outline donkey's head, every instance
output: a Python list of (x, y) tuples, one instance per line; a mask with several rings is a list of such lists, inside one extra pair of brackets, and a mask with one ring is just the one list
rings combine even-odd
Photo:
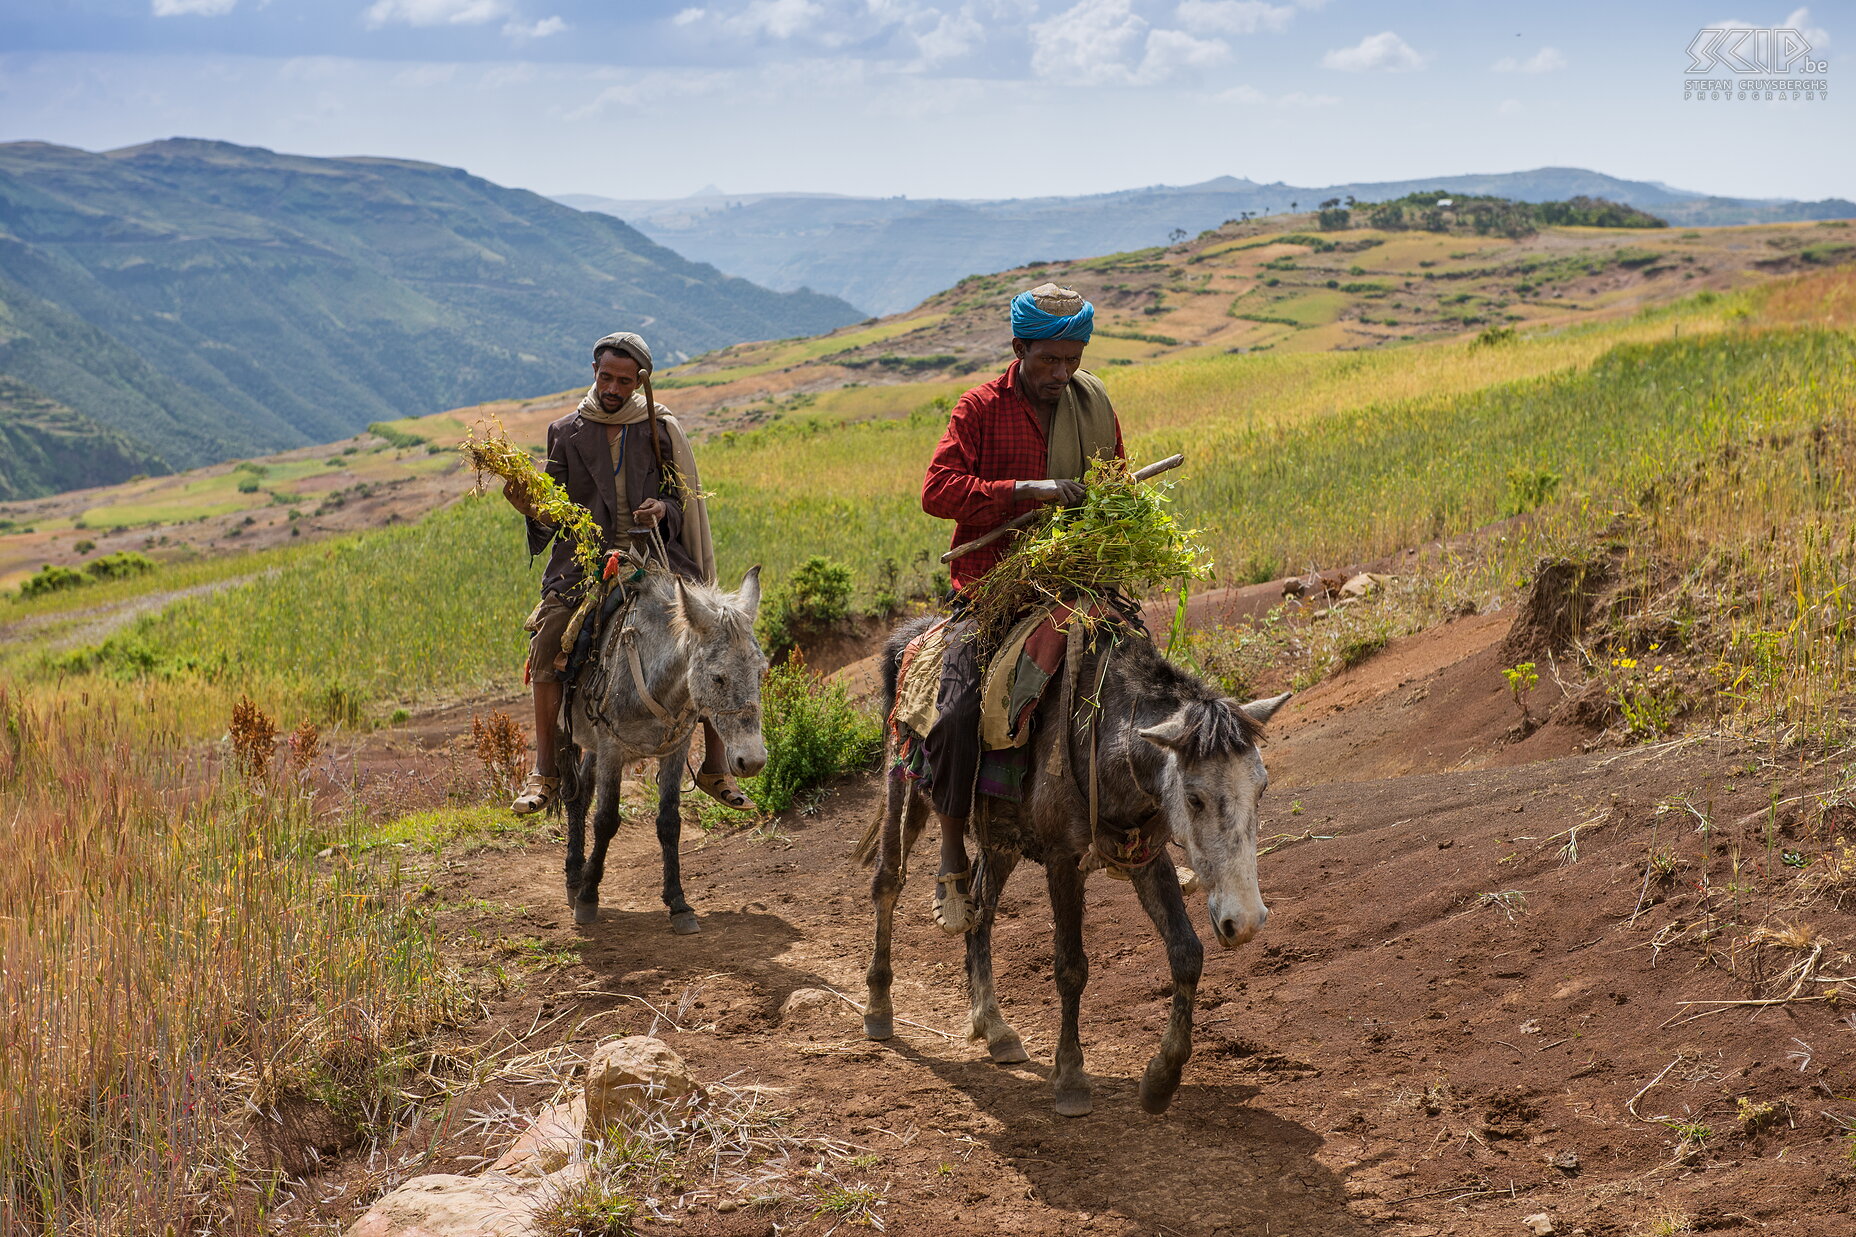
[(752, 633), (760, 597), (759, 566), (749, 569), (738, 591), (728, 595), (704, 586), (677, 582), (671, 622), (686, 659), (688, 691), (695, 709), (710, 721), (724, 745), (726, 770), (737, 777), (758, 774), (766, 764), (767, 754), (761, 730), (760, 689), (767, 662)]
[(1228, 949), (1247, 942), (1260, 931), (1269, 917), (1257, 881), (1257, 803), (1269, 780), (1256, 746), (1263, 725), (1290, 696), (1286, 694), (1242, 705), (1234, 700), (1189, 700), (1162, 722), (1139, 731), (1140, 736), (1165, 751), (1162, 797), (1175, 841), (1183, 846), (1189, 862), (1206, 883), (1212, 926), (1220, 944)]

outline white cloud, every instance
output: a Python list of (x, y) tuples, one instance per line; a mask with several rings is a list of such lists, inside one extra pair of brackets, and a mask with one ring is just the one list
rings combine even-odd
[(1351, 72), (1379, 70), (1396, 72), (1417, 70), (1423, 67), (1424, 58), (1393, 31), (1385, 31), (1365, 38), (1353, 47), (1329, 50), (1323, 57), (1322, 64), (1328, 69)]
[(151, 0), (152, 15), (158, 17), (189, 15), (202, 16), (220, 16), (230, 13), (235, 7), (238, 0)]
[(1823, 27), (1812, 25), (1809, 8), (1801, 7), (1792, 12), (1782, 24), (1782, 28), (1796, 29), (1815, 50), (1821, 48), (1830, 41), (1830, 35)]
[(1031, 68), (1040, 78), (1073, 84), (1114, 85), (1148, 85), (1163, 81), (1181, 70), (1207, 67), (1227, 60), (1231, 49), (1223, 40), (1198, 38), (1181, 30), (1152, 28), (1146, 20), (1132, 12), (1130, 0), (1082, 0), (1071, 8), (1031, 27)]
[(559, 16), (551, 16), (529, 23), (513, 20), (506, 23), (502, 29), (503, 35), (515, 40), (529, 40), (545, 38), (562, 32), (568, 29), (568, 23)]
[(789, 39), (807, 30), (826, 14), (823, 6), (813, 0), (752, 0), (741, 13), (722, 19), (722, 27), (732, 33), (767, 36), (779, 39)]
[(966, 8), (957, 13), (941, 13), (932, 27), (925, 28), (913, 36), (920, 56), (917, 67), (925, 68), (959, 59), (981, 46), (985, 38), (985, 28)]
[(1512, 116), (1521, 114), (1525, 110), (1523, 104), (1517, 99), (1510, 98), (1502, 100), (1497, 110), (1498, 114), (1504, 116)]
[(679, 11), (672, 20), (674, 25), (681, 27), (693, 24), (702, 20), (707, 16), (706, 10), (699, 7), (690, 7)]
[(1336, 96), (1293, 91), (1279, 96), (1271, 96), (1251, 85), (1240, 85), (1217, 93), (1212, 98), (1218, 102), (1282, 108), (1307, 108), (1337, 106), (1341, 100)]
[(1522, 61), (1512, 57), (1502, 57), (1491, 66), (1494, 72), (1535, 74), (1542, 74), (1565, 68), (1567, 64), (1565, 57), (1553, 46), (1543, 46), (1536, 54)]
[(366, 25), (375, 28), (392, 23), (399, 23), (417, 27), (480, 24), (509, 14), (509, 0), (376, 0), (363, 14)]
[(1176, 11), (1176, 18), (1184, 29), (1200, 33), (1235, 35), (1248, 35), (1259, 31), (1282, 32), (1288, 25), (1296, 11), (1293, 5), (1274, 5), (1258, 0), (1182, 0)]

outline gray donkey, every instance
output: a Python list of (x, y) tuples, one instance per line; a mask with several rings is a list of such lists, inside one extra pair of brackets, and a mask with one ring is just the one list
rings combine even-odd
[[(622, 772), (632, 761), (658, 757), (659, 806), (656, 823), (663, 864), (663, 898), (676, 934), (700, 932), (698, 918), (683, 896), (680, 875), (680, 791), (691, 737), (698, 718), (708, 718), (725, 745), (727, 769), (736, 776), (751, 776), (765, 767), (767, 756), (761, 732), (760, 685), (768, 663), (752, 632), (760, 596), (758, 566), (748, 572), (734, 595), (682, 579), (653, 566), (632, 586), (636, 599), (606, 626), (596, 660), (590, 660), (566, 713), (569, 730), (558, 750), (568, 828), (565, 886), (578, 925), (595, 922), (608, 844), (619, 826)], [(591, 805), (595, 839), (590, 857), (584, 853), (584, 832)]]
[[(1079, 1038), (1079, 1009), (1088, 971), (1082, 933), (1084, 880), (1091, 869), (1106, 866), (1125, 872), (1166, 944), (1174, 995), (1160, 1051), (1150, 1060), (1140, 1086), (1140, 1103), (1150, 1113), (1168, 1109), (1191, 1051), (1192, 1019), (1203, 956), (1165, 843), (1178, 842), (1207, 888), (1212, 927), (1220, 945), (1230, 949), (1255, 937), (1269, 916), (1257, 883), (1257, 803), (1269, 780), (1256, 747), (1263, 727), (1289, 694), (1240, 705), (1166, 660), (1144, 634), (1124, 633), (1119, 641), (1088, 652), (1072, 642), (1075, 677), (1047, 691), (1035, 717), (1024, 799), (1015, 813), (974, 812), (980, 852), (973, 879), (974, 914), (966, 935), (971, 1037), (986, 1042), (994, 1063), (1026, 1061), (1023, 1042), (1001, 1014), (994, 992), (990, 934), (1000, 894), (1021, 856), (1043, 864), (1053, 913), (1055, 979), (1061, 1001), (1061, 1026), (1052, 1075), (1057, 1113), (1080, 1117), (1094, 1107)], [(885, 815), (865, 840), (863, 859), (874, 859), (875, 943), (867, 975), (866, 1036), (881, 1041), (893, 1033), (891, 942), (893, 917), (908, 853), (931, 813), (919, 785), (891, 771)], [(892, 634), (884, 658), (886, 696), (892, 708), (902, 649), (931, 620), (917, 620)], [(1095, 784), (1096, 823), (1090, 821), (1091, 781)], [(1082, 733), (1071, 718), (1093, 717)]]

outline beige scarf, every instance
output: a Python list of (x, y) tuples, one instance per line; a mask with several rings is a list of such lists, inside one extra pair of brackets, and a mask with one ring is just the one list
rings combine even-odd
[[(655, 419), (668, 429), (674, 457), (670, 463), (683, 505), (683, 516), (680, 539), (685, 550), (702, 571), (704, 583), (715, 584), (716, 568), (709, 519), (691, 446), (675, 417), (661, 405), (655, 405)], [(608, 413), (601, 406), (595, 388), (590, 388), (578, 406), (580, 416), (600, 425), (628, 425), (651, 419), (650, 408), (642, 392), (637, 392), (615, 413)]]
[(1060, 479), (1079, 479), (1083, 477), (1092, 458), (1113, 456), (1115, 444), (1115, 416), (1105, 388), (1099, 379), (1087, 371), (1078, 370), (1060, 398), (1049, 427), (1047, 439), (1047, 476)]

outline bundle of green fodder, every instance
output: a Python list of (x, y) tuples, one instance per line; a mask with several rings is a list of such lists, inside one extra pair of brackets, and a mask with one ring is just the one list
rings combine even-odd
[(572, 538), (576, 557), (588, 580), (599, 580), (602, 567), (602, 533), (588, 510), (571, 500), (559, 484), (535, 466), (529, 453), (511, 442), (497, 417), (478, 421), (459, 448), (479, 478), (487, 472), (516, 483), (541, 519)]
[(1054, 509), (1028, 531), (991, 571), (967, 590), (971, 614), (977, 619), (982, 642), (990, 644), (1002, 637), (1017, 617), (1034, 604), (1094, 599), (1115, 591), (1138, 603), (1154, 587), (1209, 577), (1213, 566), (1196, 530), (1182, 528), (1168, 511), (1170, 483), (1136, 480), (1123, 460), (1094, 461), (1084, 479), (1085, 499), (1078, 507)]

